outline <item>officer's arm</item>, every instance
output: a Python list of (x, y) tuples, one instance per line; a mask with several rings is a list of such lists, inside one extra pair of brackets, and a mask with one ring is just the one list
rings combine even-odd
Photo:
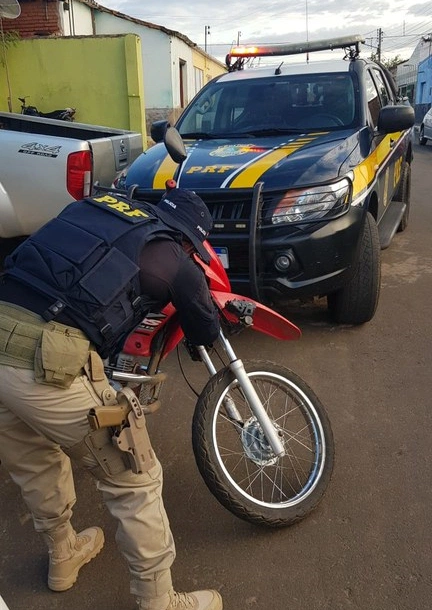
[(195, 345), (209, 345), (218, 338), (220, 326), (218, 313), (212, 301), (205, 277), (202, 271), (189, 257), (180, 265), (178, 273), (172, 286), (172, 301), (178, 312), (182, 329), (187, 339)]

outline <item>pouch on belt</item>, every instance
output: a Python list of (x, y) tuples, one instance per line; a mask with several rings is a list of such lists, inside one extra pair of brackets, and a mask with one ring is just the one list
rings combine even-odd
[(40, 340), (43, 328), (47, 323), (35, 324), (17, 320), (13, 317), (3, 313), (0, 310), (0, 364), (23, 368), (32, 369), (37, 345)]
[(51, 385), (62, 388), (69, 388), (76, 377), (80, 374), (89, 357), (90, 343), (82, 332), (76, 329), (53, 322), (49, 322), (42, 332), (35, 354), (34, 363), (35, 381), (38, 383)]
[(0, 364), (35, 370), (35, 382), (57, 386), (61, 388), (68, 388), (81, 372), (88, 359), (90, 344), (85, 334), (78, 329), (53, 322), (47, 322), (37, 315), (18, 306), (0, 302)]

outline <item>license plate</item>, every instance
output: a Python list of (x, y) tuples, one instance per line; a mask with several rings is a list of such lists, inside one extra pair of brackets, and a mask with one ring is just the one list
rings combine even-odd
[(214, 249), (220, 260), (224, 268), (227, 269), (229, 268), (228, 248), (224, 247), (214, 247)]

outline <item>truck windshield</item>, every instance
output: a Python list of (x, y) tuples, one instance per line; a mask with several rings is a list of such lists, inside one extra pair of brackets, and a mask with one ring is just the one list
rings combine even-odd
[(355, 126), (358, 121), (357, 117), (358, 113), (354, 84), (350, 73), (288, 75), (266, 78), (242, 79), (230, 82), (216, 82), (204, 87), (183, 114), (176, 126), (183, 137), (234, 137), (238, 135), (270, 135), (276, 133), (321, 130), (331, 131)]

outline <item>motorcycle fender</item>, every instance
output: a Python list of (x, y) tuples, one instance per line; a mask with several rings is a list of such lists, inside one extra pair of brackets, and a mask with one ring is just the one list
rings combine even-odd
[[(254, 304), (256, 308), (253, 317), (253, 324), (251, 328), (256, 331), (281, 340), (295, 340), (301, 338), (301, 330), (287, 319), (268, 307), (248, 297), (230, 293), (212, 290), (211, 293), (216, 303), (221, 310), (224, 310), (227, 302), (234, 300), (246, 301)], [(229, 320), (231, 316), (228, 311), (227, 316)]]

